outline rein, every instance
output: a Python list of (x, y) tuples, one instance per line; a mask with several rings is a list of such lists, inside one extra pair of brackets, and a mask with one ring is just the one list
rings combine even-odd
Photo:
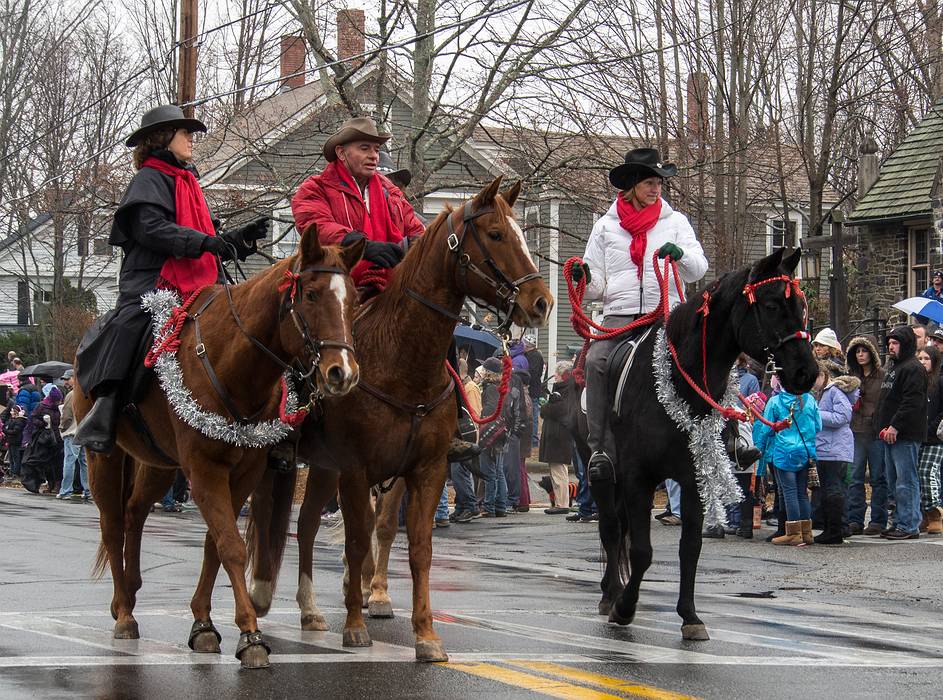
[[(709, 289), (703, 293), (704, 301), (696, 312), (703, 316), (701, 337), (702, 363), (702, 387), (683, 369), (674, 344), (667, 334), (667, 322), (670, 314), (669, 303), (669, 271), (671, 272), (681, 301), (685, 301), (677, 263), (666, 256), (664, 263), (664, 272), (659, 268), (657, 254), (653, 258), (653, 265), (660, 292), (659, 306), (651, 312), (620, 328), (608, 328), (594, 322), (581, 308), (587, 285), (585, 275), (573, 286), (572, 271), (574, 265), (583, 265), (583, 260), (578, 257), (570, 258), (564, 265), (563, 273), (566, 281), (572, 310), (571, 322), (575, 331), (585, 340), (575, 371), (578, 382), (582, 377), (582, 370), (589, 345), (592, 341), (617, 338), (634, 329), (652, 324), (659, 320), (664, 320), (667, 346), (677, 371), (696, 394), (725, 419), (748, 420), (747, 413), (733, 406), (724, 407), (709, 394), (706, 369), (707, 353), (706, 341), (707, 329), (707, 318), (710, 312), (711, 295)], [(756, 289), (764, 285), (781, 281), (786, 283), (785, 295), (788, 299), (794, 291), (804, 303), (805, 297), (799, 286), (799, 281), (786, 275), (781, 275), (745, 285), (742, 291), (755, 315), (757, 326), (765, 339), (765, 328), (760, 322), (755, 295)], [(792, 424), (789, 418), (774, 423), (768, 420), (743, 395), (738, 395), (739, 399), (756, 419), (778, 432)], [(781, 338), (777, 337), (772, 351), (792, 340), (809, 340), (810, 336), (808, 332), (800, 330)], [(767, 342), (763, 348), (773, 355)], [(590, 328), (597, 330), (600, 334), (594, 334)]]

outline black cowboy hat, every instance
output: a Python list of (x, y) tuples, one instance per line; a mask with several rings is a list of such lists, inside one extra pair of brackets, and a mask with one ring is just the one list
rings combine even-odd
[(146, 111), (142, 117), (140, 127), (127, 138), (126, 145), (133, 148), (146, 135), (157, 129), (164, 128), (184, 128), (191, 132), (200, 131), (205, 133), (208, 128), (199, 120), (186, 117), (181, 107), (174, 105), (162, 105)]
[(392, 134), (385, 132), (378, 132), (376, 123), (373, 119), (366, 117), (357, 117), (345, 121), (338, 130), (327, 139), (322, 150), (325, 159), (329, 162), (334, 162), (337, 158), (335, 147), (356, 141), (368, 141), (382, 144), (391, 138)]
[(409, 169), (405, 168), (398, 169), (395, 164), (390, 154), (386, 150), (381, 150), (379, 156), (379, 162), (376, 170), (385, 176), (397, 182), (402, 183), (403, 187), (408, 186), (411, 180), (411, 173)]
[(651, 148), (638, 148), (628, 152), (625, 157), (625, 162), (611, 169), (609, 173), (609, 182), (619, 190), (629, 190), (642, 180), (653, 175), (664, 178), (673, 177), (677, 172), (676, 166), (672, 163), (663, 163), (658, 150)]

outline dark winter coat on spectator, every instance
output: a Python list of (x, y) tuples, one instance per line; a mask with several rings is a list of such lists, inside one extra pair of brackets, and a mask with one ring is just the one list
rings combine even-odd
[[(513, 382), (504, 401), (501, 414), (496, 420), (479, 427), (479, 442), (492, 456), (503, 452), (512, 436), (512, 431), (519, 420), (519, 402), (514, 400)], [(501, 380), (501, 374), (486, 372), (484, 378), (482, 386), (482, 416), (489, 416), (496, 410), (499, 399), (498, 387)]]
[(907, 440), (922, 443), (926, 440), (927, 416), (927, 373), (915, 356), (916, 346), (916, 337), (911, 327), (900, 327), (892, 330), (887, 338), (897, 340), (900, 344), (899, 357), (886, 369), (877, 410), (877, 431), (892, 426), (898, 431), (897, 440)]
[[(875, 344), (869, 337), (859, 336), (850, 341), (846, 355), (847, 368), (849, 373), (861, 380), (859, 399), (854, 408), (851, 427), (853, 433), (866, 433), (875, 439), (880, 428), (873, 424), (885, 371), (880, 365), (880, 357)], [(874, 367), (869, 375), (865, 375), (863, 367), (857, 361), (856, 355), (858, 347), (863, 347), (870, 353), (874, 363)]]
[(567, 428), (561, 423), (554, 419), (560, 408), (555, 405), (563, 400), (560, 393), (566, 382), (555, 382), (546, 404), (540, 410), (540, 414), (543, 419), (539, 447), (539, 458), (540, 462), (569, 464), (572, 459), (572, 449), (573, 441)]
[(534, 399), (542, 397), (545, 392), (545, 362), (543, 356), (537, 348), (532, 348), (524, 353), (528, 363), (528, 369), (530, 377), (529, 394)]
[(936, 445), (942, 443), (937, 436), (937, 430), (943, 416), (943, 377), (939, 377), (936, 386), (932, 386), (928, 387), (927, 434), (924, 444)]
[(518, 440), (520, 448), (520, 457), (525, 458), (530, 457), (532, 430), (532, 419), (533, 403), (529, 393), (530, 376), (527, 370), (515, 368), (512, 373), (511, 385), (515, 400), (519, 406), (516, 424), (512, 431)]

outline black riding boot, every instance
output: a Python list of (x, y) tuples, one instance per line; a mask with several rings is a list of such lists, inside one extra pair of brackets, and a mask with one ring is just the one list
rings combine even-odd
[(844, 499), (840, 497), (830, 496), (825, 496), (823, 500), (822, 506), (825, 525), (823, 532), (813, 538), (816, 544), (843, 544), (842, 527), (842, 518), (844, 506)]
[(736, 534), (742, 538), (749, 539), (753, 539), (753, 521), (754, 499), (751, 492), (741, 503), (739, 507), (741, 516), (739, 527)]
[(109, 453), (114, 449), (118, 408), (118, 400), (114, 392), (98, 396), (91, 409), (79, 424), (73, 439), (74, 444), (95, 452), (104, 453)]

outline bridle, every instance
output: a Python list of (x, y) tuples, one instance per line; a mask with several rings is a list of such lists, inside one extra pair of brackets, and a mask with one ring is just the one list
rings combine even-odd
[[(805, 328), (808, 318), (808, 305), (804, 294), (801, 289), (799, 279), (783, 275), (767, 278), (754, 283), (747, 283), (742, 292), (748, 301), (749, 307), (753, 314), (756, 326), (764, 345), (764, 350), (767, 354), (768, 360), (767, 366), (772, 372), (780, 368), (775, 367), (774, 354), (790, 341), (811, 341), (811, 335)], [(785, 282), (784, 295), (788, 300), (794, 293), (803, 306), (803, 327), (784, 336), (780, 336), (774, 332), (771, 343), (768, 330), (762, 322), (759, 312), (755, 294), (758, 287), (777, 282)]]
[(305, 384), (309, 392), (308, 409), (323, 397), (317, 382), (313, 380), (315, 373), (326, 381), (320, 368), (321, 350), (325, 348), (338, 348), (354, 352), (353, 346), (343, 341), (319, 338), (313, 333), (305, 318), (296, 309), (296, 297), (301, 288), (301, 277), (307, 273), (321, 273), (347, 275), (347, 271), (337, 267), (313, 264), (302, 269), (300, 255), (291, 270), (285, 270), (284, 281), (278, 286), (277, 291), (285, 294), (279, 305), (281, 318), (287, 310), (304, 344), (307, 365), (296, 356), (287, 364), (261, 341), (252, 335), (245, 326), (234, 304), (230, 285), (224, 285), (213, 293), (189, 318), (194, 324), (196, 352), (212, 385), (230, 415), (239, 423), (253, 422), (261, 413), (264, 407), (252, 416), (244, 417), (218, 377), (208, 357), (200, 328), (200, 316), (224, 290), (231, 314), (243, 336), (286, 373), (298, 384)]
[[(482, 241), (475, 220), (486, 214), (496, 212), (495, 207), (483, 207), (476, 210), (470, 209), (470, 203), (466, 202), (459, 211), (462, 217), (462, 229), (456, 234), (453, 222), (454, 214), (450, 214), (447, 220), (448, 232), (447, 245), (454, 257), (453, 274), (460, 292), (477, 304), (492, 311), (501, 319), (501, 309), (491, 305), (472, 294), (468, 286), (468, 274), (472, 273), (486, 284), (494, 289), (498, 300), (505, 308), (506, 317), (499, 324), (497, 329), (498, 335), (509, 336), (512, 323), (512, 316), (522, 284), (542, 277), (538, 271), (528, 273), (515, 280), (510, 279), (498, 265)], [(490, 274), (474, 263), (464, 248), (469, 233), (483, 258), (482, 264), (490, 270)]]

